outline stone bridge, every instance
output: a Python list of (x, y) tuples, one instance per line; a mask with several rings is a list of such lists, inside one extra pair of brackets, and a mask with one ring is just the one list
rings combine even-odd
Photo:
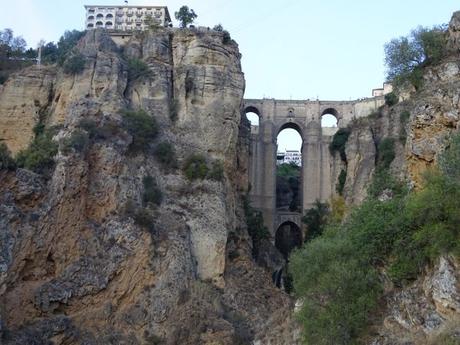
[[(242, 117), (250, 112), (259, 115), (259, 126), (251, 126), (250, 155), (249, 167), (250, 197), (253, 206), (262, 211), (265, 223), (274, 240), (278, 231), (285, 223), (294, 224), (302, 230), (301, 218), (302, 214), (283, 211), (276, 208), (276, 170), (277, 136), (284, 128), (293, 128), (299, 133), (302, 139), (301, 156), (302, 154), (301, 184), (300, 188), (302, 213), (313, 205), (316, 200), (327, 201), (334, 195), (337, 175), (339, 167), (334, 162), (329, 151), (329, 145), (335, 132), (340, 128), (346, 127), (353, 119), (366, 116), (379, 107), (384, 104), (384, 97), (381, 96), (352, 101), (328, 101), (257, 99), (245, 99), (242, 108)], [(337, 118), (337, 127), (321, 127), (321, 117), (326, 114), (331, 114)]]

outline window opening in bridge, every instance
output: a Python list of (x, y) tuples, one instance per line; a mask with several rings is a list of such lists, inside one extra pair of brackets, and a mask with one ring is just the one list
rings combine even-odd
[(302, 236), (301, 229), (294, 223), (289, 221), (280, 225), (276, 232), (275, 237), (275, 244), (276, 248), (280, 251), (286, 260), (288, 260), (289, 255), (291, 251), (295, 248), (299, 248), (302, 244)]
[(335, 109), (331, 108), (323, 111), (321, 118), (321, 127), (325, 128), (333, 128), (338, 126), (338, 113)]
[(302, 143), (302, 138), (297, 129), (291, 127), (287, 127), (280, 131), (277, 138), (277, 158), (276, 181), (276, 209), (292, 212), (300, 212), (301, 208), (301, 175), (302, 157), (301, 153)]
[(253, 126), (259, 126), (259, 116), (254, 112), (248, 112), (246, 113), (246, 117), (250, 122), (252, 127)]
[(337, 127), (337, 118), (334, 116), (330, 114), (326, 114), (322, 116), (321, 121), (321, 127), (326, 127), (330, 128), (333, 127)]

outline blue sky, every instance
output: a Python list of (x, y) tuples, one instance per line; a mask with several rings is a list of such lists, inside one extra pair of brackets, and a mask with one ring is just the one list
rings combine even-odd
[[(359, 0), (287, 0), (283, 1), (261, 0), (135, 0), (130, 0), (130, 5), (144, 4), (157, 5), (168, 5), (171, 15), (184, 3), (194, 9), (198, 15), (197, 24), (211, 27), (218, 23), (222, 24), (239, 44), (242, 55), (242, 64), (246, 79), (246, 98), (310, 99), (345, 100), (370, 96), (372, 88), (381, 86), (384, 80), (383, 45), (392, 38), (405, 35), (418, 25), (429, 26), (448, 22), (453, 12), (460, 9), (460, 2), (456, 0), (391, 0), (381, 1)], [(0, 29), (10, 27), (18, 35), (22, 35), (30, 46), (35, 46), (41, 37), (47, 41), (56, 41), (66, 29), (83, 29), (85, 12), (83, 4), (124, 4), (119, 0), (16, 0), (12, 1), (0, 0), (8, 4), (8, 11), (0, 12)]]

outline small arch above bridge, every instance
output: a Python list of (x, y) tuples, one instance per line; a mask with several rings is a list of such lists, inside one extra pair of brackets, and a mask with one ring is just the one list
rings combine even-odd
[(302, 244), (302, 232), (300, 227), (296, 224), (288, 221), (283, 223), (277, 228), (275, 236), (275, 246), (282, 254), (287, 261), (289, 256), (289, 255), (294, 248), (299, 248)]

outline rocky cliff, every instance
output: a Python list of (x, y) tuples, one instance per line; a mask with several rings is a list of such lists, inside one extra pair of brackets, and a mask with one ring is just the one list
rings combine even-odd
[[(354, 121), (350, 127), (351, 132), (346, 145), (347, 167), (347, 177), (344, 188), (344, 195), (348, 205), (358, 204), (365, 199), (379, 160), (379, 144), (384, 140), (391, 139), (394, 144), (394, 157), (390, 166), (391, 174), (407, 184), (408, 188), (417, 189), (422, 188), (424, 172), (436, 166), (439, 157), (448, 143), (449, 136), (460, 128), (460, 12), (455, 12), (448, 28), (447, 37), (449, 54), (438, 64), (425, 68), (422, 89), (405, 93), (396, 105), (386, 105), (368, 117)], [(403, 288), (394, 286), (383, 273), (382, 277), (385, 281), (385, 295), (373, 331), (376, 336), (367, 342), (374, 345), (419, 344), (451, 344), (452, 339), (460, 339), (460, 282), (458, 258), (451, 256), (443, 256), (431, 267), (426, 267), (423, 274), (415, 281)], [(380, 198), (392, 198), (384, 193)], [(344, 164), (339, 162), (340, 158), (336, 157), (336, 164)]]
[[(237, 44), (223, 41), (222, 33), (167, 29), (136, 36), (119, 48), (103, 30), (88, 31), (76, 48), (86, 61), (84, 71), (74, 75), (65, 74), (59, 66), (32, 67), (17, 73), (0, 90), (0, 138), (15, 155), (33, 141), (36, 124), (55, 129), (54, 141), (60, 145), (53, 172), (47, 177), (22, 169), (0, 171), (0, 337), (7, 344), (221, 344), (245, 344), (269, 336), (269, 330), (289, 319), (291, 299), (272, 284), (270, 275), (253, 263), (240, 196), (245, 190), (246, 155), (244, 145), (239, 145), (240, 107), (244, 90), (244, 81)], [(169, 142), (175, 149), (179, 167), (192, 153), (205, 156), (208, 164), (223, 162), (223, 179), (189, 181), (178, 168), (164, 167), (153, 153), (160, 142)], [(158, 123), (159, 134), (145, 152), (131, 152), (129, 148), (134, 139), (123, 125), (121, 109), (142, 109)], [(85, 150), (65, 149), (66, 140), (82, 130), (82, 121), (90, 122), (105, 134), (93, 137)], [(143, 205), (144, 179), (151, 175), (163, 196), (159, 206)], [(149, 69), (141, 76), (133, 77), (128, 63), (133, 60), (145, 62)], [(132, 210), (141, 210), (150, 224), (135, 221)], [(286, 339), (291, 339), (296, 332), (290, 332)], [(272, 344), (280, 343), (276, 336)]]

